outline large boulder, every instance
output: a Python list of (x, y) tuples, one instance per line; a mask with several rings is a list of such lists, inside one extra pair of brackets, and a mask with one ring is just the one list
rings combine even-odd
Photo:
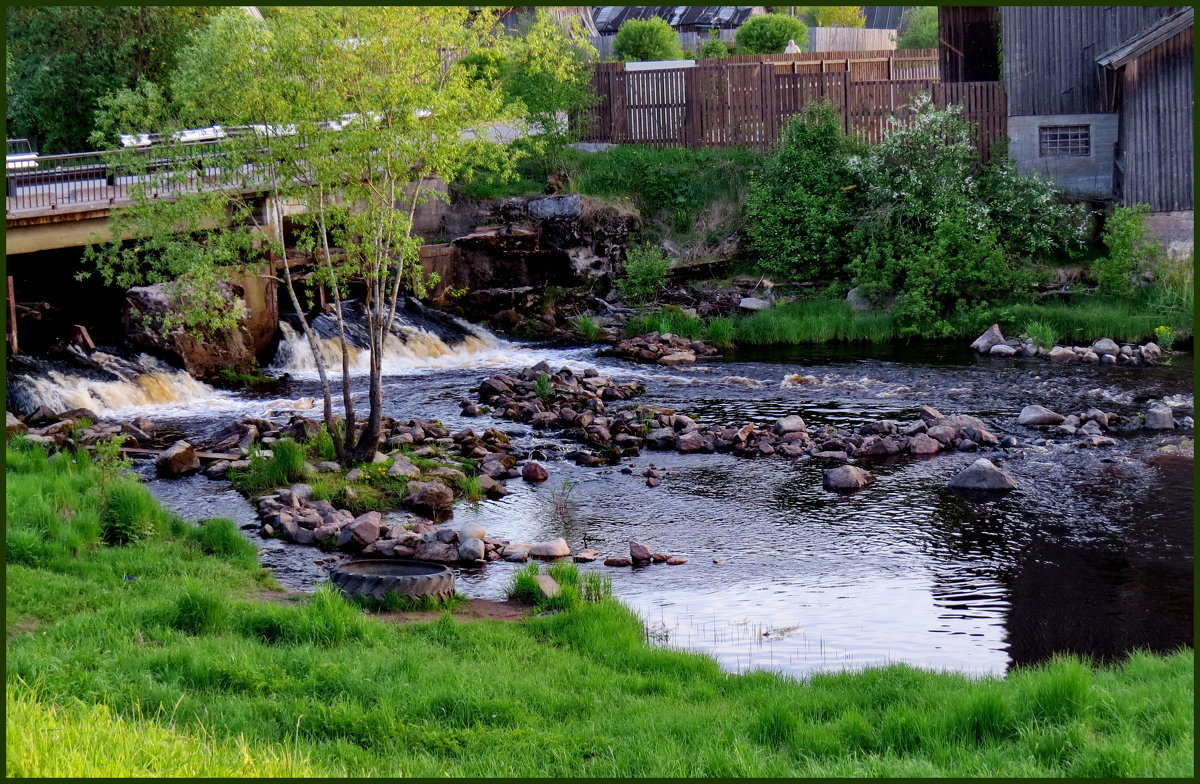
[(826, 489), (835, 490), (856, 490), (867, 486), (874, 482), (875, 478), (870, 472), (856, 466), (846, 465), (825, 470), (823, 474), (823, 485)]
[(460, 541), (458, 548), (459, 559), (465, 561), (481, 561), (485, 559), (486, 551), (485, 543), (480, 538), (468, 537)]
[(909, 452), (915, 455), (925, 455), (934, 454), (940, 451), (942, 447), (941, 443), (925, 433), (918, 433), (910, 438), (908, 445)]
[(1145, 419), (1145, 428), (1152, 430), (1169, 430), (1174, 429), (1175, 425), (1172, 410), (1166, 406), (1156, 406), (1151, 408), (1146, 412)]
[(949, 487), (953, 489), (973, 491), (998, 492), (1009, 491), (1017, 489), (1018, 485), (1012, 477), (997, 467), (989, 460), (982, 458), (977, 460), (950, 480)]
[(537, 558), (550, 559), (569, 556), (571, 553), (569, 546), (563, 537), (551, 541), (533, 544), (527, 551), (528, 556)]
[(780, 435), (795, 432), (801, 432), (805, 431), (806, 427), (804, 420), (798, 415), (789, 415), (778, 420), (775, 424), (773, 430), (775, 434)]
[(408, 493), (404, 501), (409, 507), (421, 512), (427, 513), (435, 516), (452, 508), (454, 499), (452, 490), (440, 481), (420, 482), (409, 482), (407, 487)]
[(6, 411), (6, 436), (10, 437), (15, 434), (28, 432), (28, 426), (14, 415), (11, 411)]
[(739, 301), (738, 306), (740, 309), (753, 312), (772, 308), (769, 301), (760, 298), (744, 297)]
[(155, 468), (158, 476), (173, 478), (193, 473), (199, 470), (201, 466), (200, 461), (192, 445), (186, 441), (180, 440), (161, 453), (155, 461)]
[(196, 377), (214, 374), (226, 368), (240, 372), (252, 372), (258, 367), (256, 347), (261, 341), (246, 304), (244, 287), (228, 282), (221, 282), (205, 294), (217, 293), (227, 308), (243, 313), (236, 328), (219, 330), (216, 334), (202, 338), (187, 334), (181, 326), (174, 327), (164, 335), (162, 329), (164, 315), (188, 307), (188, 301), (197, 295), (173, 290), (171, 283), (161, 283), (127, 289), (123, 312), (126, 336), (133, 345), (174, 358), (189, 373)]
[(382, 517), (378, 511), (370, 511), (355, 519), (349, 527), (354, 541), (361, 546), (366, 546), (377, 540), (380, 535)]
[(1092, 351), (1098, 355), (1108, 355), (1115, 356), (1120, 354), (1120, 348), (1118, 344), (1109, 338), (1101, 338), (1092, 344)]
[(1039, 405), (1031, 405), (1023, 408), (1018, 417), (1018, 424), (1024, 426), (1057, 425), (1065, 421), (1066, 417)]
[(548, 480), (548, 474), (545, 468), (538, 463), (532, 461), (527, 463), (522, 467), (521, 474), (522, 478), (530, 482), (542, 482)]
[(997, 323), (993, 325), (971, 344), (971, 348), (977, 352), (983, 354), (989, 353), (994, 346), (1004, 344), (1006, 340)]

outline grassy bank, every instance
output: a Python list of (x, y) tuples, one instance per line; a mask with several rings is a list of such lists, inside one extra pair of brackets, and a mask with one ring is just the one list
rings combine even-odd
[[(8, 447), (7, 542), (7, 774), (69, 776), (94, 760), (90, 775), (560, 776), (935, 775), (970, 776), (1190, 776), (1193, 770), (1192, 653), (1134, 656), (1118, 667), (1094, 669), (1068, 658), (998, 680), (979, 681), (896, 666), (854, 674), (817, 676), (802, 682), (763, 673), (730, 677), (706, 657), (648, 646), (635, 616), (611, 599), (517, 623), (457, 622), (449, 614), (431, 623), (397, 625), (371, 616), (324, 590), (302, 602), (283, 602), (227, 522), (192, 528), (150, 505), (113, 502), (113, 489), (130, 480), (102, 476), (86, 459), (46, 458), (39, 448), (15, 442)], [(125, 545), (107, 544), (103, 533), (127, 517), (143, 522), (143, 535)]]

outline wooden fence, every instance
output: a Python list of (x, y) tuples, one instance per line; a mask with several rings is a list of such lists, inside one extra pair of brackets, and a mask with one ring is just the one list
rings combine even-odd
[[(936, 106), (963, 105), (965, 118), (975, 126), (977, 147), (985, 158), (993, 144), (1007, 134), (1007, 105), (1003, 82), (943, 83), (934, 78), (877, 78), (878, 74), (855, 70), (853, 66), (843, 70), (802, 70), (804, 63), (698, 64), (694, 67), (627, 72), (621, 67), (597, 67), (591, 84), (599, 100), (593, 108), (572, 118), (582, 141), (690, 147), (729, 146), (770, 147), (780, 136), (789, 119), (811, 103), (827, 99), (842, 116), (844, 130), (874, 144), (881, 141), (894, 116), (903, 122), (909, 105), (919, 93), (928, 92)], [(884, 63), (895, 75), (897, 67)]]

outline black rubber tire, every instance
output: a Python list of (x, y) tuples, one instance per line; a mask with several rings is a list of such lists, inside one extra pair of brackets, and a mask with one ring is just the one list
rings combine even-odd
[(364, 564), (364, 561), (352, 561), (333, 569), (329, 576), (332, 583), (347, 596), (360, 596), (381, 601), (388, 593), (414, 597), (428, 596), (444, 601), (453, 597), (455, 593), (455, 575), (449, 568), (441, 564), (409, 561), (394, 561), (382, 559), (371, 559), (370, 563), (405, 565), (418, 565), (432, 569), (434, 573), (414, 575), (363, 574), (352, 570), (355, 564)]

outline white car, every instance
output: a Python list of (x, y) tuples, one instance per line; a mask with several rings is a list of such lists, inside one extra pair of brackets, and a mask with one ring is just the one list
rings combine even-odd
[(225, 130), (219, 124), (205, 128), (182, 130), (172, 134), (172, 140), (179, 141), (185, 143), (192, 143), (221, 140), (227, 137)]
[(34, 152), (27, 139), (6, 139), (6, 172), (37, 168), (38, 164), (38, 154)]

